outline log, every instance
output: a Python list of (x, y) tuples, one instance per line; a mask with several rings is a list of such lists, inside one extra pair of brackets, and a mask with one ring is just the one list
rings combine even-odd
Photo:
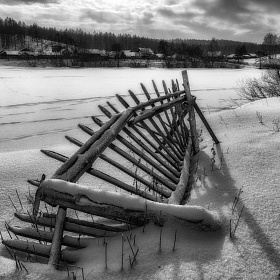
[(83, 154), (89, 150), (92, 146), (114, 123), (119, 119), (121, 115), (116, 115), (100, 129), (96, 132), (96, 134), (89, 139), (87, 141), (77, 152), (73, 154), (70, 159), (58, 169), (55, 174), (56, 178), (58, 176), (62, 176), (65, 172), (69, 170), (69, 168), (73, 166), (76, 162), (81, 154)]
[[(168, 156), (165, 156), (164, 153), (161, 153), (161, 154), (172, 166), (176, 166), (180, 164), (181, 163), (178, 163), (176, 158), (161, 142), (156, 135), (156, 133), (152, 130), (150, 128), (144, 121), (141, 121), (140, 123), (143, 127), (152, 137), (158, 144), (161, 148), (165, 150), (165, 151)], [(129, 106), (128, 104), (121, 96), (117, 95), (117, 97), (122, 104), (125, 108), (129, 108)], [(137, 105), (139, 106), (134, 107), (134, 108), (138, 107), (141, 108), (141, 104)], [(137, 116), (136, 110), (135, 109), (134, 116)], [(151, 100), (147, 102), (147, 103), (151, 101)]]
[(175, 191), (173, 191), (168, 201), (169, 204), (177, 204), (177, 205), (181, 204), (182, 201), (187, 188), (190, 172), (191, 153), (192, 149), (192, 142), (190, 137), (189, 140), (186, 153), (184, 159), (184, 163), (181, 174), (179, 183), (178, 184)]
[[(170, 134), (171, 136), (174, 135), (176, 139), (180, 146), (182, 152), (183, 150), (184, 152), (184, 147), (183, 143), (178, 135), (177, 131), (173, 129), (172, 123), (168, 114), (165, 110), (164, 112), (165, 116), (168, 122), (169, 126), (171, 129)], [(152, 82), (156, 93), (159, 98), (160, 94), (154, 81), (154, 79)], [(163, 104), (163, 101), (161, 101), (161, 104)]]
[(197, 133), (196, 126), (195, 114), (193, 104), (193, 99), (191, 95), (188, 77), (187, 70), (183, 70), (182, 72), (183, 82), (188, 103), (190, 107), (189, 115), (189, 119), (191, 135), (192, 140), (193, 144), (193, 150), (194, 154), (198, 153), (199, 151), (199, 146)]
[(149, 221), (159, 222), (163, 223), (172, 217), (183, 221), (183, 223), (202, 224), (210, 229), (216, 229), (220, 228), (217, 224), (217, 219), (208, 211), (202, 207), (197, 206), (175, 205), (160, 203), (146, 200), (139, 197), (125, 196), (114, 192), (98, 191), (88, 187), (72, 183), (66, 182), (62, 180), (45, 180), (40, 187), (43, 193), (43, 200), (47, 202), (55, 200), (55, 203), (63, 207), (71, 208), (83, 212), (114, 219), (137, 225), (143, 225)]
[(21, 251), (30, 254), (36, 255), (42, 257), (49, 258), (50, 254), (50, 245), (41, 244), (39, 243), (26, 241), (15, 239), (13, 240), (3, 240), (2, 243), (3, 244), (11, 249)]
[[(169, 169), (167, 165), (165, 165), (167, 169), (162, 168), (161, 165), (160, 165), (155, 162), (148, 156), (133, 145), (121, 136), (119, 135), (115, 138), (119, 141), (130, 150), (137, 154), (140, 158), (144, 160), (148, 163), (154, 168), (156, 169), (163, 175), (174, 183), (178, 183), (179, 179), (175, 177), (168, 171)], [(136, 137), (126, 128), (124, 126), (123, 131), (129, 136), (139, 145), (151, 155), (152, 154), (153, 154), (151, 150), (150, 150)], [(152, 170), (150, 170), (148, 174), (152, 174)], [(101, 126), (104, 123), (100, 123)]]
[[(150, 175), (151, 174), (151, 170), (145, 165), (140, 162), (130, 155), (115, 145), (116, 144), (111, 143), (109, 146), (109, 148), (110, 148), (117, 153), (140, 168), (145, 172)], [(156, 173), (153, 173), (153, 175), (158, 181), (171, 190), (174, 190), (176, 187), (177, 186), (173, 183), (168, 181), (164, 178), (160, 176)], [(160, 193), (160, 189), (154, 189), (159, 193)], [(95, 133), (92, 131), (88, 131), (88, 133)], [(96, 118), (92, 117), (94, 121)]]
[[(139, 211), (135, 211), (112, 205), (98, 203), (93, 201), (90, 206), (86, 205), (80, 205), (80, 201), (85, 197), (75, 197), (71, 195), (64, 193), (58, 192), (51, 189), (47, 188), (40, 187), (39, 189), (41, 193), (41, 200), (49, 204), (58, 205), (65, 208), (69, 208), (86, 213), (98, 216), (117, 221), (134, 225), (140, 226), (145, 224), (145, 215)], [(68, 230), (67, 223), (65, 223), (65, 230)]]
[[(45, 231), (28, 227), (26, 227), (22, 228), (13, 226), (9, 226), (9, 230), (15, 234), (15, 235), (24, 237), (34, 239), (51, 243), (52, 241), (53, 236), (53, 232)], [(84, 248), (87, 246), (87, 242), (82, 238), (78, 238), (70, 236), (65, 235), (62, 240), (62, 245), (72, 247), (78, 249)]]
[[(97, 229), (98, 229), (103, 232), (105, 231), (108, 232), (110, 231), (115, 232), (122, 232), (127, 230), (127, 225), (122, 223), (118, 225), (112, 226), (94, 222), (92, 221), (88, 221), (66, 217), (65, 221), (65, 225), (67, 229), (73, 228), (72, 224), (74, 224), (78, 226), (84, 226), (88, 228)], [(36, 220), (36, 224), (42, 226), (48, 227), (50, 228), (54, 228), (56, 219), (56, 215), (43, 213), (43, 216), (34, 218), (36, 217), (32, 215), (25, 214), (17, 212), (16, 211), (15, 216), (16, 217), (22, 221), (32, 223), (34, 224), (35, 218)]]
[[(32, 242), (21, 240), (3, 240), (2, 243), (3, 244), (13, 250), (21, 251), (30, 255), (30, 254), (45, 258), (50, 258), (50, 245), (40, 244), (41, 243)], [(71, 259), (67, 259), (67, 256), (63, 256), (63, 260), (61, 257), (60, 261), (65, 261), (69, 263), (71, 263)], [(55, 263), (51, 264), (54, 265), (54, 264)]]
[(193, 101), (193, 105), (195, 109), (203, 123), (210, 134), (215, 144), (219, 144), (220, 142), (217, 138), (207, 121), (202, 112), (198, 106), (196, 102), (197, 101)]

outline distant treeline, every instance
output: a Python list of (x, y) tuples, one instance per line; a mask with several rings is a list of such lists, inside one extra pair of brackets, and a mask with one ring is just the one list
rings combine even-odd
[[(42, 39), (86, 49), (100, 49), (108, 51), (111, 51), (117, 43), (124, 50), (129, 50), (136, 51), (139, 47), (152, 49), (155, 53), (162, 52), (163, 40), (144, 37), (140, 37), (136, 35), (124, 34), (120, 34), (116, 35), (110, 32), (98, 32), (93, 30), (91, 33), (86, 32), (81, 29), (72, 29), (58, 30), (52, 27), (41, 27), (34, 23), (32, 25), (28, 25), (23, 22), (12, 19), (8, 17), (4, 19), (0, 18), (0, 31), (1, 47), (4, 49), (13, 49), (15, 50), (26, 47), (25, 45), (27, 36), (32, 38), (38, 45)], [(201, 54), (211, 50), (213, 41), (209, 40), (183, 39), (174, 39), (170, 40), (165, 40), (165, 46), (167, 49), (168, 55), (179, 54), (183, 54), (187, 51), (194, 51)], [(238, 47), (245, 46), (248, 53), (256, 53), (262, 49), (262, 45), (253, 43), (224, 40), (216, 40), (217, 44), (214, 51), (220, 50), (224, 56), (235, 52)]]

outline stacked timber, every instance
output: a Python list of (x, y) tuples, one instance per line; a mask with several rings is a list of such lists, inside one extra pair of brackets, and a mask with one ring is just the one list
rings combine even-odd
[[(190, 163), (193, 154), (197, 154), (199, 150), (196, 130), (195, 115), (195, 109), (209, 130), (214, 140), (214, 135), (198, 107), (190, 91), (187, 73), (183, 71), (183, 83), (184, 89), (180, 91), (178, 81), (172, 81), (172, 90), (168, 89), (166, 83), (162, 81), (163, 89), (161, 93), (153, 80), (154, 94), (149, 93), (145, 86), (141, 84), (145, 101), (129, 89), (127, 97), (116, 94), (117, 105), (108, 101), (105, 106), (99, 105), (100, 110), (109, 121), (104, 122), (92, 115), (93, 125), (100, 128), (96, 131), (91, 127), (79, 123), (79, 128), (90, 136), (85, 143), (70, 136), (65, 137), (79, 149), (70, 157), (50, 150), (41, 150), (44, 154), (63, 163), (48, 181), (43, 175), (41, 180), (28, 180), (29, 183), (37, 187), (32, 213), (16, 213), (15, 216), (20, 220), (32, 225), (24, 228), (7, 225), (7, 230), (15, 235), (17, 239), (1, 241), (7, 248), (25, 252), (29, 255), (36, 255), (48, 258), (51, 266), (57, 266), (61, 260), (61, 253), (62, 247), (83, 248), (87, 246), (86, 237), (94, 238), (114, 236), (120, 232), (144, 225), (151, 220), (159, 224), (164, 222), (162, 212), (167, 211), (167, 217), (172, 204), (181, 204), (187, 189), (190, 172)], [(81, 194), (75, 195), (69, 193), (70, 183), (65, 183), (65, 187), (58, 189), (51, 188), (52, 182), (60, 182), (55, 185), (64, 186), (61, 182), (67, 182), (76, 183), (84, 174), (88, 174), (145, 201), (145, 207), (135, 209), (129, 202), (131, 199), (124, 200), (123, 205), (117, 205), (113, 202), (101, 203), (97, 200)], [(69, 217), (66, 209), (72, 209), (80, 213), (103, 218), (107, 223), (84, 219)], [(119, 177), (96, 167), (100, 161), (124, 174)], [(56, 214), (42, 210), (47, 205), (52, 208), (59, 206)], [(117, 159), (107, 154), (108, 149), (117, 155)], [(191, 223), (198, 223), (201, 221), (187, 218), (185, 220)], [(21, 241), (18, 236), (27, 238)], [(74, 185), (74, 189), (79, 189), (78, 185)], [(130, 182), (123, 179), (129, 177)], [(127, 162), (131, 167), (121, 162)]]

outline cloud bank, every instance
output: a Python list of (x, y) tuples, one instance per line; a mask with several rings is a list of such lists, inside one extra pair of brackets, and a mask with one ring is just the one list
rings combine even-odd
[(141, 36), (168, 39), (174, 38), (207, 39), (214, 37), (218, 39), (225, 39), (256, 42), (261, 43), (265, 35), (270, 32), (278, 35), (280, 28), (280, 20), (278, 13), (280, 6), (280, 0), (168, 0), (163, 1), (157, 0), (120, 0), (116, 1), (104, 0), (5, 0), (0, 2), (0, 14), (2, 18), (11, 17), (29, 24), (36, 22), (42, 26), (55, 27), (59, 29), (72, 28), (81, 28), (89, 33), (94, 31), (135, 34)]

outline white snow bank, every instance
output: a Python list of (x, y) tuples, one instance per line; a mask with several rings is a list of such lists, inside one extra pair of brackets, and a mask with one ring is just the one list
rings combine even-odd
[(178, 205), (166, 204), (150, 201), (140, 197), (132, 196), (126, 196), (122, 194), (108, 191), (96, 190), (93, 187), (85, 186), (56, 179), (49, 179), (44, 181), (41, 185), (43, 187), (49, 188), (56, 191), (69, 194), (73, 196), (86, 196), (86, 198), (79, 199), (79, 205), (91, 205), (93, 201), (102, 204), (109, 204), (128, 209), (138, 210), (143, 212), (147, 211), (158, 212), (165, 214), (187, 221), (195, 223), (200, 223), (212, 229), (216, 230), (220, 228), (219, 221), (215, 215), (201, 206), (196, 206)]

